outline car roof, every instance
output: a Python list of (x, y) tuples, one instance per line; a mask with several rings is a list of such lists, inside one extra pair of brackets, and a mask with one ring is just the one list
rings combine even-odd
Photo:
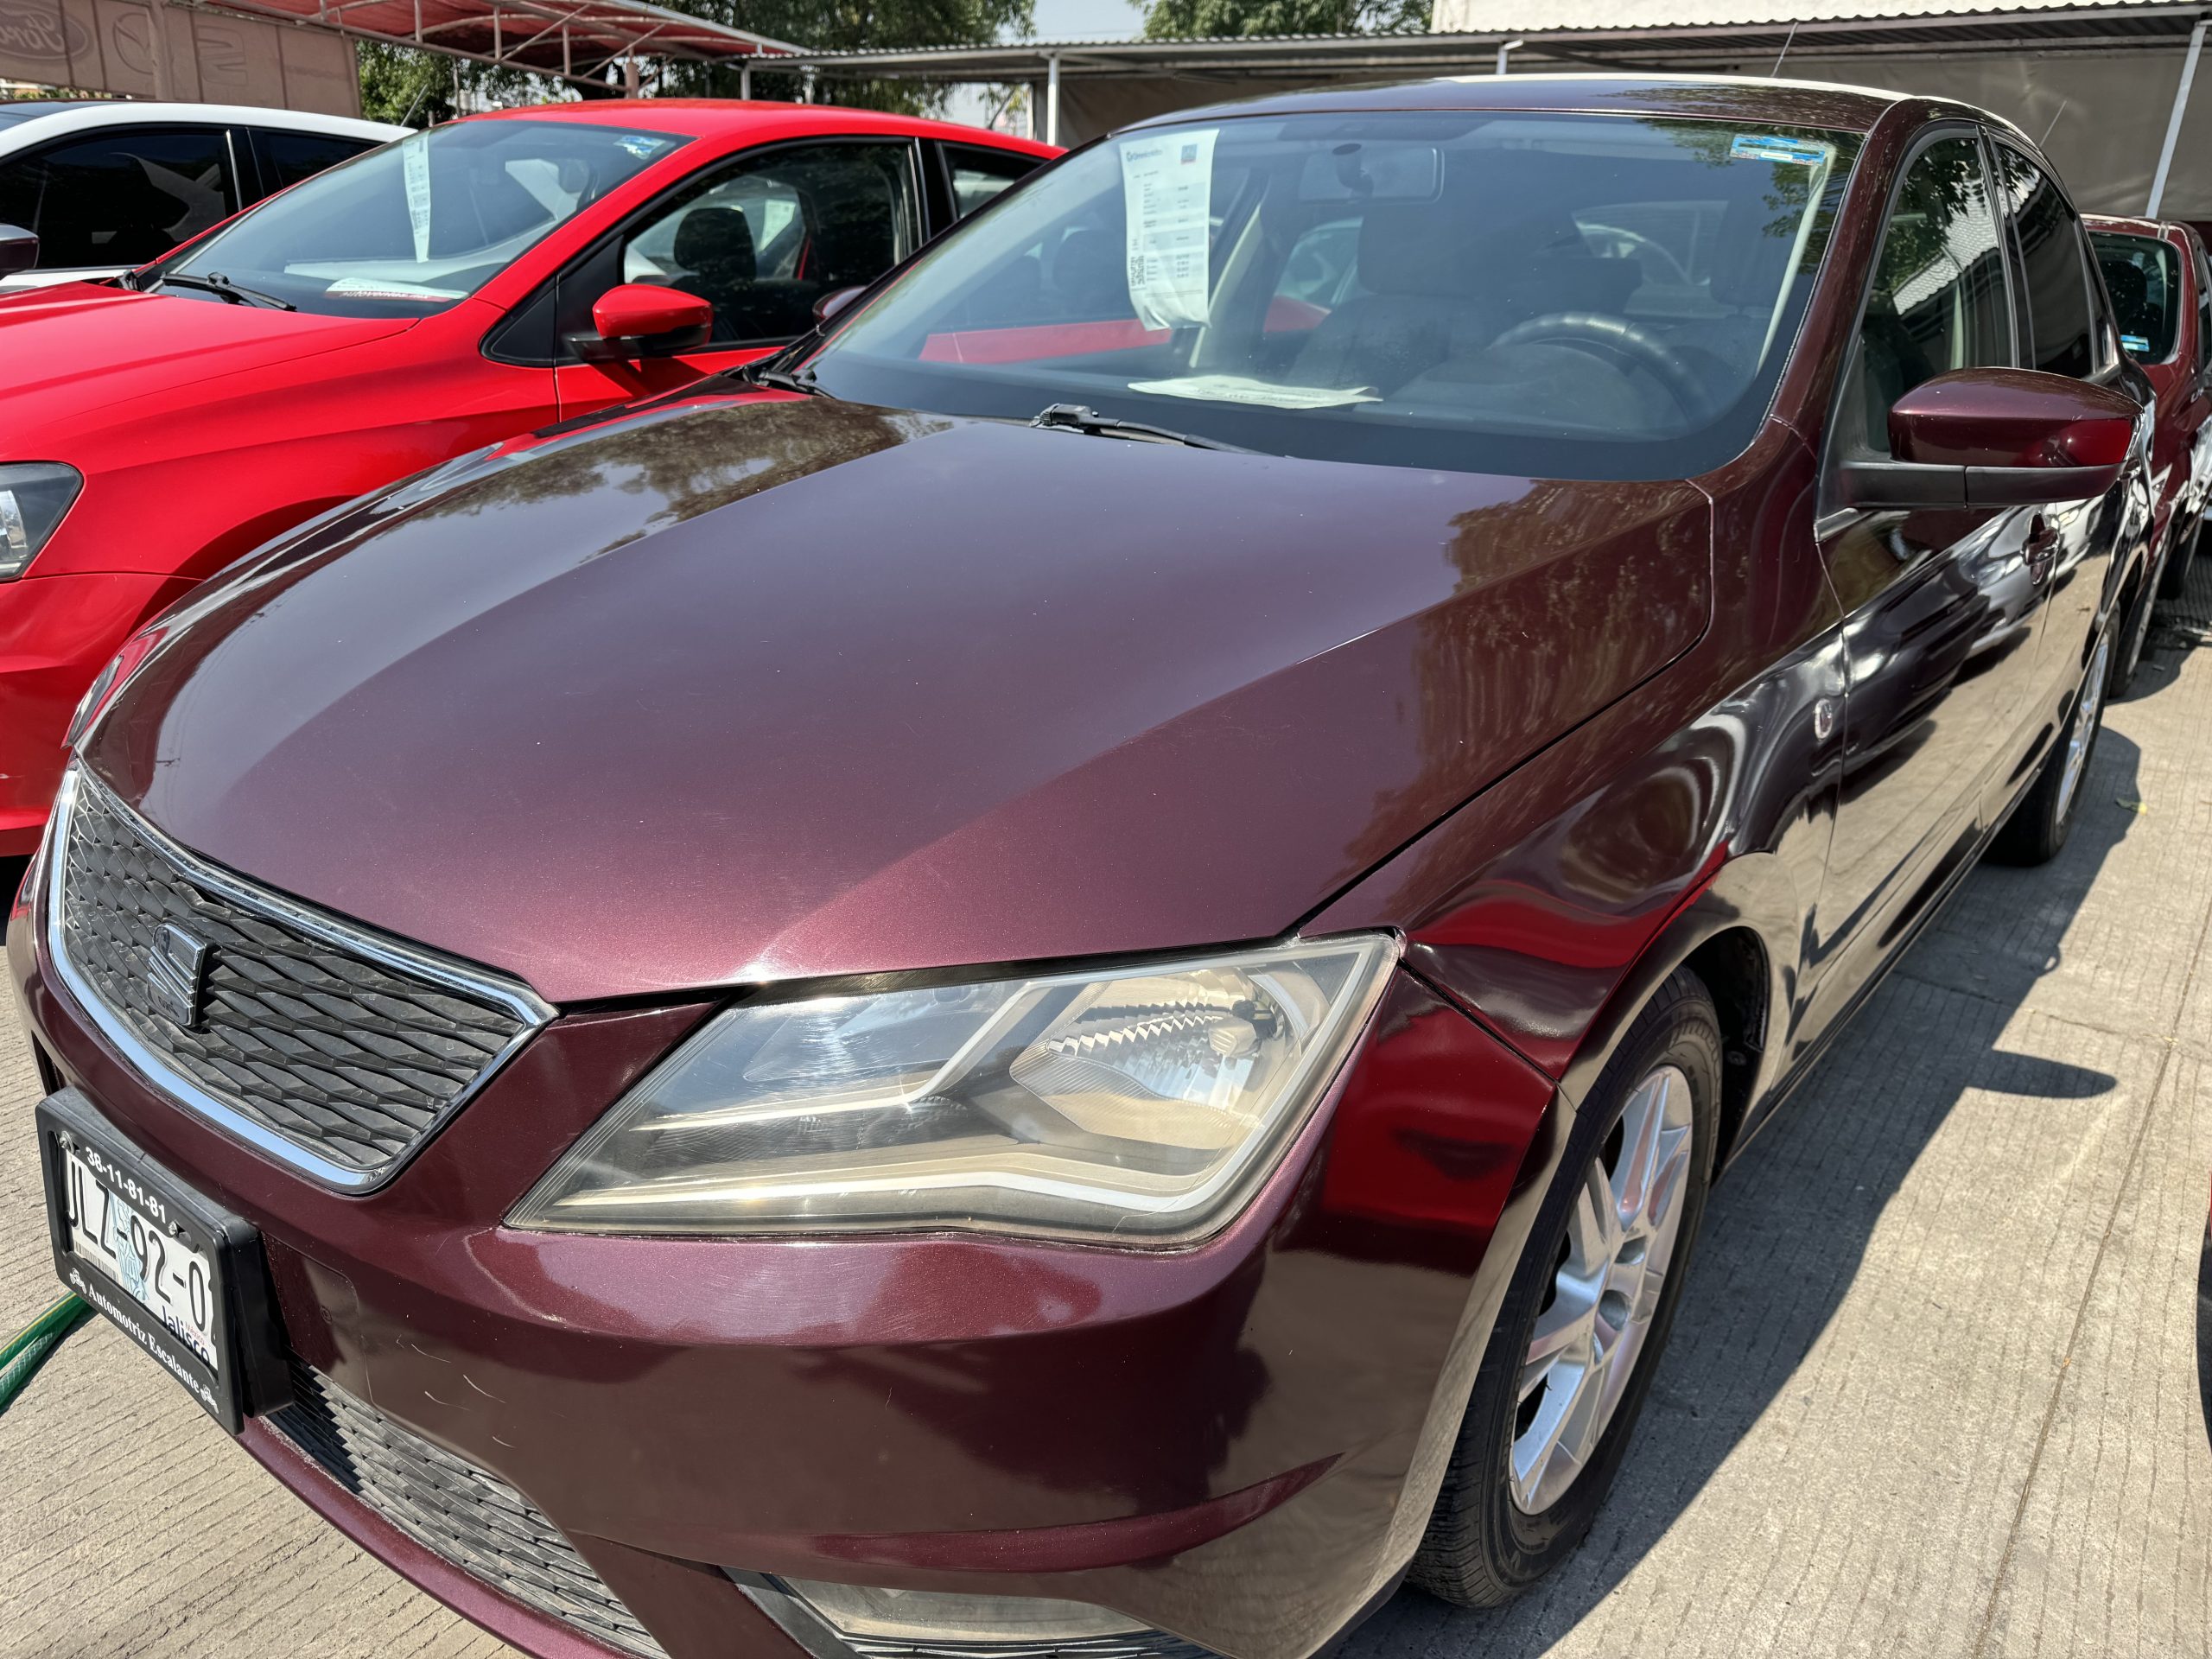
[(1135, 124), (1147, 126), (1220, 118), (1357, 111), (1465, 109), (1624, 113), (1694, 117), (1866, 131), (1909, 94), (1820, 82), (1703, 75), (1635, 75), (1596, 73), (1476, 75), (1262, 95), (1249, 100), (1174, 111)]
[(383, 143), (404, 135), (408, 129), (357, 118), (252, 106), (127, 99), (90, 99), (83, 100), (21, 100), (0, 105), (0, 148), (13, 150), (53, 137), (115, 126), (159, 124), (233, 125), (349, 136)]
[(705, 99), (606, 99), (520, 106), (488, 111), (461, 118), (472, 122), (507, 119), (541, 119), (630, 127), (704, 138), (742, 132), (750, 128), (773, 128), (780, 133), (817, 129), (826, 132), (891, 132), (993, 146), (1042, 156), (1058, 153), (1052, 146), (969, 125), (836, 105)]

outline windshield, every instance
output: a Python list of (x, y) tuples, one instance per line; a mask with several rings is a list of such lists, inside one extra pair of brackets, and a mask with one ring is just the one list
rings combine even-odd
[(2159, 363), (2171, 357), (2177, 349), (2178, 328), (2179, 271), (2177, 251), (2162, 240), (2126, 233), (2093, 232), (2091, 238), (2111, 298), (2124, 349), (2143, 362)]
[(258, 207), (141, 281), (148, 288), (163, 277), (222, 278), (317, 314), (375, 316), (430, 315), (474, 292), (557, 226), (686, 142), (683, 137), (578, 123), (502, 119), (453, 124), (414, 135), (308, 179)]
[(1058, 402), (1268, 453), (1416, 467), (1573, 478), (1686, 477), (1737, 453), (1757, 429), (1801, 319), (1858, 139), (1848, 134), (1636, 117), (1451, 111), (1308, 115), (1148, 129), (1101, 143), (1052, 167), (938, 245), (810, 360), (818, 385), (842, 398), (950, 414), (1027, 418)]

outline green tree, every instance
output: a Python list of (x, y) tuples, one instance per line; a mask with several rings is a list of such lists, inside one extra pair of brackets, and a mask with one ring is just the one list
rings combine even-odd
[(461, 92), (465, 88), (482, 108), (486, 104), (529, 102), (573, 95), (560, 90), (560, 84), (517, 71), (496, 68), (431, 51), (364, 41), (356, 42), (363, 116), (367, 118), (424, 128), (452, 118), (460, 112)]
[(1429, 26), (1430, 0), (1151, 0), (1146, 14), (1145, 35), (1151, 39), (1166, 39), (1253, 35), (1375, 33), (1401, 34), (1426, 32)]
[[(942, 45), (979, 45), (1031, 32), (1033, 0), (666, 0), (678, 9), (769, 37), (818, 50), (887, 50)], [(933, 113), (944, 103), (946, 90), (912, 82), (823, 76), (816, 82), (814, 101), (916, 114)], [(662, 91), (670, 95), (735, 97), (739, 88), (737, 68), (671, 61)], [(800, 76), (756, 67), (751, 84), (755, 98), (795, 99), (802, 95)]]

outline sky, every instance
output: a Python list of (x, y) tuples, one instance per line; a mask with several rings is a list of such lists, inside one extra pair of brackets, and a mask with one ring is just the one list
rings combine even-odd
[[(1091, 41), (1135, 37), (1141, 33), (1143, 8), (1134, 0), (1034, 0), (1034, 37), (1041, 41), (1066, 40)], [(986, 118), (987, 95), (994, 101), (1001, 91), (962, 86), (954, 88), (945, 113), (952, 120), (979, 123)]]

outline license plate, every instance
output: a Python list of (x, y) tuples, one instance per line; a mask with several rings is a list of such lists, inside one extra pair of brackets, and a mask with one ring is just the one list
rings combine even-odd
[(276, 1408), (290, 1398), (284, 1351), (258, 1231), (251, 1224), (192, 1190), (134, 1145), (76, 1090), (67, 1089), (41, 1103), (36, 1112), (55, 1265), (62, 1281), (165, 1368), (209, 1414), (235, 1433), (246, 1417)]
[(69, 1251), (102, 1269), (213, 1370), (222, 1370), (214, 1327), (215, 1269), (209, 1255), (189, 1246), (173, 1229), (164, 1201), (91, 1148), (70, 1146), (61, 1148)]

